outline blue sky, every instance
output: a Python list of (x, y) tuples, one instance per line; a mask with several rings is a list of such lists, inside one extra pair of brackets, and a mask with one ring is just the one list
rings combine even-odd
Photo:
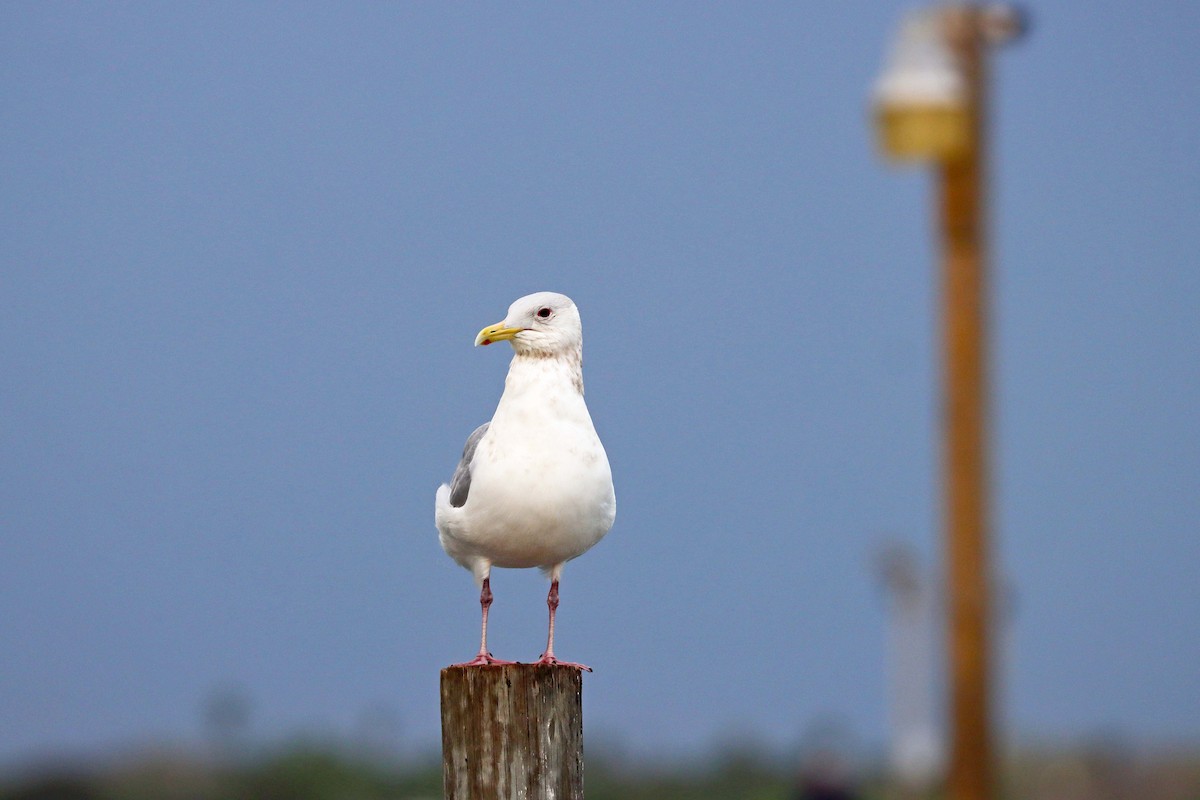
[[(837, 716), (866, 743), (885, 736), (884, 605), (870, 562), (880, 543), (897, 538), (937, 563), (936, 302), (927, 173), (886, 167), (873, 152), (865, 101), (903, 4), (826, 3), (536, 5), (11, 3), (0, 6), (0, 371), (0, 643), (0, 761), (197, 739), (203, 700), (220, 686), (241, 686), (252, 702), (252, 734), (265, 741), (303, 731), (349, 733), (370, 707), (394, 709), (410, 749), (437, 741), (437, 669), (474, 652), (478, 607), (472, 578), (440, 552), (433, 524), (433, 490), (451, 474), (465, 435), (491, 415), (509, 358), (502, 348), (472, 349), (472, 336), (522, 294), (544, 289), (571, 294), (584, 314), (588, 402), (613, 464), (620, 512), (612, 534), (564, 573), (558, 651), (597, 668), (585, 687), (588, 731), (651, 756), (690, 753), (744, 732), (784, 747), (816, 719)], [(995, 57), (992, 323), (995, 556), (1017, 599), (1004, 659), (1003, 715), (1013, 738), (1067, 738), (1114, 732), (1140, 743), (1199, 740), (1200, 384), (1200, 52), (1200, 7), (1185, 4), (1035, 3), (1033, 35)], [(496, 572), (492, 648), (500, 658), (534, 659), (543, 645), (545, 584), (537, 572)]]

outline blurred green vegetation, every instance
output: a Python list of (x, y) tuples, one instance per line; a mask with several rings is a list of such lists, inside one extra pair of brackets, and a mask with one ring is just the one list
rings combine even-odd
[[(0, 783), (0, 800), (402, 800), (435, 800), (442, 797), (440, 762), (388, 764), (315, 747), (299, 746), (243, 764), (219, 764), (182, 756), (148, 756), (123, 764), (88, 772), (66, 769), (52, 769)], [(588, 760), (586, 783), (588, 800), (786, 800), (792, 793), (784, 771), (744, 758), (716, 759), (715, 763), (687, 768), (632, 769), (599, 756)]]
[[(148, 754), (91, 765), (45, 765), (0, 777), (0, 800), (437, 800), (442, 797), (440, 761), (435, 757), (404, 761), (368, 756), (333, 745), (299, 743), (273, 750), (252, 759), (210, 759), (182, 752)], [(1082, 746), (1074, 748), (1047, 748), (1021, 753), (1006, 764), (1001, 800), (1200, 800), (1200, 753), (1192, 748), (1152, 754)], [(737, 749), (685, 764), (633, 766), (626, 760), (596, 752), (588, 755), (586, 774), (587, 800), (798, 800), (796, 765)], [(843, 798), (854, 800), (930, 800), (887, 784), (880, 773), (858, 772)], [(808, 794), (809, 800), (831, 796)]]

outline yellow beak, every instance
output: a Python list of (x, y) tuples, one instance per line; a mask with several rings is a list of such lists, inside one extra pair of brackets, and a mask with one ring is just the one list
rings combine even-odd
[(480, 331), (475, 339), (475, 346), (486, 345), (499, 341), (510, 340), (524, 329), (522, 328), (508, 327), (502, 322), (484, 328)]

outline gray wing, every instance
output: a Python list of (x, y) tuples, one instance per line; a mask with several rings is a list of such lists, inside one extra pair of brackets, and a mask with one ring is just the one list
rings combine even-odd
[(479, 443), (488, 429), (490, 422), (480, 426), (468, 437), (461, 460), (457, 467), (451, 480), (450, 503), (452, 507), (462, 507), (467, 502), (471, 481), (471, 471), (470, 466)]

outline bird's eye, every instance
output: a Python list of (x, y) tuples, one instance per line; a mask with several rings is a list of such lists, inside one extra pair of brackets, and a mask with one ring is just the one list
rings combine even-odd
[(543, 319), (547, 319), (551, 316), (552, 312), (550, 308), (546, 307), (541, 307), (536, 313), (537, 317)]

